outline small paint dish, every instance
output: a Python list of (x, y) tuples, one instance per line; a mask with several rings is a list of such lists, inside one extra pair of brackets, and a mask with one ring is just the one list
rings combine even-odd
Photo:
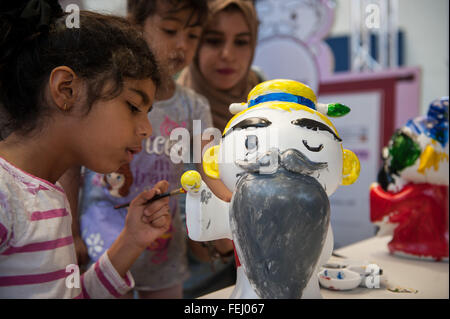
[(353, 271), (346, 269), (332, 269), (326, 268), (319, 272), (318, 276), (320, 284), (324, 287), (331, 290), (350, 290), (356, 288), (361, 282), (361, 276), (357, 273)]

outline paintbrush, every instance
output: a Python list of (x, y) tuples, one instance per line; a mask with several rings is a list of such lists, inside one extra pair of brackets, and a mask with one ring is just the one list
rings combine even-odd
[[(154, 201), (158, 200), (165, 197), (181, 194), (186, 193), (186, 192), (183, 188), (179, 188), (162, 194), (156, 195), (147, 201), (143, 204), (144, 206), (149, 204)], [(114, 206), (115, 210), (116, 209), (124, 208), (129, 206), (131, 202), (130, 202), (123, 204)]]

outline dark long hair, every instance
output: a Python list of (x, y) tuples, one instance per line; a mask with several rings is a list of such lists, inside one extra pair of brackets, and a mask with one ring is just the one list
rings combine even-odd
[[(141, 79), (151, 78), (158, 88), (161, 81), (156, 61), (141, 34), (124, 18), (103, 15), (80, 10), (79, 28), (70, 28), (65, 24), (68, 14), (64, 13), (56, 0), (37, 0), (25, 1), (3, 1), (0, 5), (0, 113), (2, 117), (0, 129), (0, 139), (5, 137), (5, 132), (16, 131), (26, 135), (37, 128), (43, 117), (49, 114), (48, 103), (45, 99), (44, 92), (51, 71), (58, 66), (68, 66), (87, 84), (86, 110), (87, 114), (96, 100), (113, 98), (119, 95), (123, 88), (124, 78)], [(111, 89), (104, 93), (105, 84), (111, 85)]]

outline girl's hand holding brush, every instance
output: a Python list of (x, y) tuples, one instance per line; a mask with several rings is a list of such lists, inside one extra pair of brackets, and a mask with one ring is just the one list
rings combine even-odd
[(163, 234), (169, 229), (171, 221), (171, 216), (169, 210), (169, 197), (165, 197), (154, 201), (148, 201), (152, 198), (167, 191), (169, 185), (167, 181), (160, 181), (151, 190), (142, 192), (130, 203), (125, 223), (124, 231), (128, 231), (132, 236), (136, 243), (136, 244), (145, 248), (152, 242)]
[(169, 185), (167, 181), (160, 181), (151, 190), (142, 192), (130, 203), (123, 230), (118, 237), (107, 251), (108, 256), (112, 264), (120, 275), (124, 277), (126, 273), (145, 248), (162, 235), (168, 230), (171, 224), (171, 215), (169, 209), (169, 196), (153, 201), (147, 202), (157, 194), (161, 194), (167, 191)]

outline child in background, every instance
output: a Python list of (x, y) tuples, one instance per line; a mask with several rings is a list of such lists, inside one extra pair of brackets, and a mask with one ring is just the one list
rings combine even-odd
[[(254, 86), (265, 80), (264, 76), (251, 67), (256, 45), (258, 21), (256, 11), (252, 1), (234, 0), (211, 0), (209, 4), (210, 16), (204, 29), (198, 49), (193, 63), (183, 71), (177, 81), (181, 84), (193, 89), (207, 98), (211, 106), (211, 110), (215, 127), (222, 131), (232, 116), (228, 109), (231, 103), (247, 101), (247, 95)], [(193, 274), (190, 280), (185, 283), (186, 292), (193, 297), (212, 291), (214, 283), (216, 289), (234, 283), (235, 270), (229, 257), (233, 255), (233, 246), (230, 240), (224, 239), (205, 243), (189, 242), (190, 249), (193, 253), (191, 267)], [(213, 180), (209, 178), (200, 170), (202, 178), (216, 195), (223, 200), (230, 201), (232, 194), (220, 180)], [(204, 262), (213, 259), (216, 271), (212, 271)], [(223, 260), (229, 260), (224, 264), (218, 260), (218, 256)], [(221, 280), (223, 286), (218, 286)]]
[(0, 146), (0, 298), (100, 298), (121, 296), (133, 287), (134, 281), (128, 270), (142, 251), (169, 229), (171, 219), (167, 200), (158, 200), (149, 205), (144, 203), (156, 194), (167, 191), (167, 181), (159, 182), (152, 190), (140, 193), (130, 205), (124, 226), (115, 242), (78, 281), (75, 274), (69, 285), (66, 277), (77, 271), (70, 267), (77, 263), (71, 230), (71, 215), (66, 196), (57, 181), (70, 166), (81, 165), (100, 172), (108, 173), (129, 162), (143, 139), (151, 134), (152, 129), (146, 114), (151, 108), (159, 78), (156, 63), (143, 38), (125, 19), (105, 16), (87, 12), (80, 12), (80, 28), (66, 28), (66, 16), (56, 0), (38, 1), (2, 1), (0, 7), (0, 103), (7, 118), (2, 127)]
[(252, 62), (256, 46), (258, 21), (256, 11), (252, 1), (240, 0), (209, 0), (210, 17), (204, 31), (193, 63), (183, 71), (178, 80), (179, 83), (193, 89), (207, 98), (210, 104), (215, 127), (222, 131), (233, 115), (228, 111), (229, 104), (245, 101), (250, 90), (264, 79), (252, 67)]
[[(172, 130), (179, 127), (185, 128), (193, 136), (193, 120), (200, 120), (203, 129), (211, 127), (212, 123), (208, 102), (196, 93), (175, 83), (172, 77), (191, 62), (196, 50), (207, 12), (206, 0), (151, 1), (143, 0), (128, 0), (128, 15), (130, 20), (141, 29), (148, 44), (152, 49), (165, 72), (162, 72), (162, 84), (149, 119), (154, 129), (154, 134), (142, 142), (142, 150), (130, 164), (111, 174), (103, 175), (87, 170), (84, 177), (84, 185), (81, 203), (81, 234), (88, 248), (89, 256), (94, 261), (106, 250), (117, 236), (125, 220), (126, 208), (116, 210), (113, 206), (127, 202), (146, 187), (153, 185), (160, 179), (168, 179), (172, 190), (181, 187), (179, 180), (183, 172), (183, 163), (177, 164), (172, 162), (170, 155), (171, 146), (177, 142), (169, 139)], [(182, 298), (182, 283), (189, 275), (187, 263), (185, 237), (184, 231), (185, 227), (180, 218), (178, 198), (172, 197), (169, 202), (172, 221), (169, 230), (160, 237), (143, 252), (130, 270), (136, 282), (135, 288), (140, 298)]]

